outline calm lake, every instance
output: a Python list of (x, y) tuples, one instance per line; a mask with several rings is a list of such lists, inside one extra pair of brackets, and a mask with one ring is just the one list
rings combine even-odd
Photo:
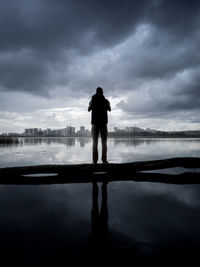
[[(152, 260), (160, 265), (167, 262), (172, 265), (174, 262), (189, 261), (192, 266), (198, 258), (200, 246), (200, 184), (179, 185), (149, 182), (132, 182), (91, 183), (79, 184), (25, 186), (7, 185), (0, 185), (0, 253), (2, 266), (73, 266), (86, 264), (93, 266), (101, 266), (107, 263), (111, 266), (133, 266), (139, 260), (140, 262)], [(19, 138), (19, 144), (13, 145), (0, 145), (0, 167), (22, 166), (46, 164), (74, 164), (91, 162), (91, 153), (92, 143), (90, 138)], [(153, 160), (176, 157), (200, 157), (200, 139), (130, 139), (132, 138), (108, 139), (108, 162), (127, 162)]]
[[(0, 167), (23, 166), (48, 164), (71, 164), (88, 163), (92, 162), (91, 150), (92, 150), (92, 138), (65, 138), (59, 137), (57, 138), (19, 138), (19, 143), (11, 145), (0, 145)], [(200, 157), (200, 138), (193, 138), (189, 139), (179, 138), (175, 139), (159, 138), (155, 139), (151, 138), (127, 138), (117, 138), (115, 139), (108, 139), (108, 158), (109, 162), (113, 163), (126, 162), (141, 161), (162, 159), (176, 157)], [(99, 144), (99, 149), (101, 152), (101, 144)]]

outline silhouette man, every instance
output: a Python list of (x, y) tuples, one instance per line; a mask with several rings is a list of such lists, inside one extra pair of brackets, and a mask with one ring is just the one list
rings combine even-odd
[(92, 96), (92, 98), (89, 104), (88, 111), (92, 111), (91, 118), (92, 129), (93, 145), (92, 152), (93, 150), (93, 164), (97, 164), (98, 160), (98, 140), (99, 134), (101, 135), (102, 149), (102, 158), (101, 158), (103, 163), (108, 163), (107, 158), (107, 138), (108, 132), (107, 128), (108, 118), (107, 111), (111, 111), (110, 102), (104, 97), (103, 93), (103, 89), (99, 86), (96, 90), (96, 94)]

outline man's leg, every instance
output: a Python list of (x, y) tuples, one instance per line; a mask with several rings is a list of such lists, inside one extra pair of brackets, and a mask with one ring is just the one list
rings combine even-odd
[(92, 132), (93, 144), (92, 148), (93, 154), (93, 163), (96, 164), (98, 160), (98, 143), (99, 129), (96, 125), (92, 124)]
[(103, 163), (107, 163), (107, 133), (108, 135), (107, 125), (103, 125), (100, 130), (101, 135), (102, 149), (102, 161)]

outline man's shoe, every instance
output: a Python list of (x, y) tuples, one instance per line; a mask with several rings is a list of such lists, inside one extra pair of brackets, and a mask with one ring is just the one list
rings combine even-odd
[(106, 161), (102, 161), (103, 164), (108, 164), (108, 161), (104, 160)]
[(95, 161), (94, 160), (92, 164), (95, 164), (96, 166), (97, 162)]

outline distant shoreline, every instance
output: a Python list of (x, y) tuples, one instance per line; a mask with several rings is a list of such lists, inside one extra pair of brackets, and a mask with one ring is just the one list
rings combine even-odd
[[(187, 135), (183, 136), (177, 135), (161, 135), (163, 136), (157, 135), (154, 136), (150, 135), (146, 135), (148, 136), (142, 135), (133, 136), (129, 135), (108, 135), (109, 140), (110, 139), (126, 138), (133, 138), (131, 139), (138, 138), (147, 138), (151, 139), (156, 138), (170, 138), (168, 139), (177, 138), (196, 138), (200, 138), (200, 136), (194, 135)], [(12, 135), (14, 136), (0, 136), (0, 139), (18, 138), (92, 138), (92, 136), (21, 136), (15, 135), (17, 136)]]

